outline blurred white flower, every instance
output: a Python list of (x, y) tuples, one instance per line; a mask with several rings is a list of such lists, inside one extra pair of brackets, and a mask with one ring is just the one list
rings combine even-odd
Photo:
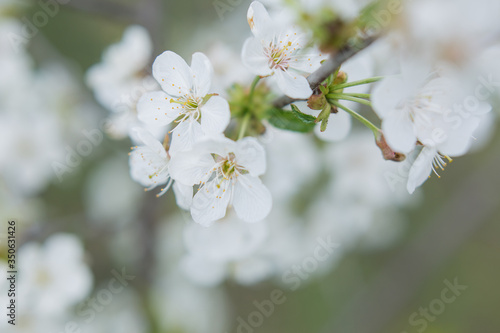
[(140, 26), (134, 25), (127, 28), (124, 33), (121, 41), (110, 46), (103, 54), (101, 63), (91, 66), (86, 75), (86, 82), (93, 91), (98, 102), (111, 111), (116, 112), (120, 111), (121, 104), (120, 103), (122, 98), (127, 97), (132, 98), (131, 94), (136, 87), (142, 87), (142, 82), (143, 78), (140, 75), (148, 65), (152, 54), (152, 43), (146, 29)]
[(388, 144), (396, 151), (407, 153), (414, 149), (417, 140), (424, 145), (436, 147), (446, 155), (455, 156), (465, 153), (468, 147), (472, 134), (479, 122), (479, 116), (490, 111), (492, 106), (484, 102), (475, 110), (465, 117), (461, 114), (468, 111), (459, 109), (456, 104), (461, 100), (456, 99), (455, 82), (445, 77), (436, 77), (426, 80), (422, 86), (412, 77), (407, 77), (403, 74), (403, 78), (391, 77), (385, 79), (375, 87), (373, 94), (373, 107), (382, 120), (382, 129)]
[(56, 117), (45, 109), (43, 103), (39, 103), (35, 95), (31, 98), (25, 99), (19, 104), (20, 100), (7, 112), (0, 113), (0, 141), (8, 143), (4, 147), (0, 159), (0, 173), (11, 190), (19, 195), (28, 196), (37, 194), (45, 188), (55, 175), (52, 165), (54, 161), (60, 160), (64, 154), (64, 149), (60, 123)]
[(209, 95), (213, 73), (213, 68), (208, 58), (202, 53), (193, 53), (191, 68), (177, 53), (167, 51), (157, 57), (153, 65), (153, 75), (160, 84), (163, 91), (149, 92), (142, 96), (137, 106), (140, 120), (152, 126), (165, 126), (175, 121), (179, 124), (172, 130), (172, 140), (169, 152), (173, 156), (176, 152), (189, 150), (195, 142), (204, 136), (221, 134), (226, 128), (230, 119), (229, 103), (220, 96)]
[(266, 168), (265, 150), (254, 138), (247, 137), (236, 142), (222, 137), (217, 139), (209, 139), (198, 143), (192, 151), (178, 153), (171, 161), (170, 170), (172, 178), (181, 183), (188, 186), (199, 185), (198, 191), (194, 196), (191, 208), (191, 213), (195, 221), (205, 226), (211, 225), (215, 221), (225, 216), (228, 205), (233, 205), (237, 215), (245, 221), (250, 222), (260, 221), (266, 217), (272, 208), (272, 198), (270, 193), (258, 177), (264, 173)]
[(276, 207), (286, 206), (291, 198), (294, 196), (321, 171), (322, 164), (321, 157), (311, 137), (305, 137), (303, 134), (284, 130), (280, 130), (270, 126), (265, 130), (269, 137), (266, 142), (267, 157), (267, 170), (264, 178), (266, 185), (272, 194), (273, 202), (277, 202)]
[[(254, 264), (255, 260), (250, 260), (250, 256), (258, 250), (267, 236), (267, 224), (262, 222), (252, 223), (246, 223), (238, 219), (234, 214), (230, 213), (228, 216), (207, 228), (195, 223), (191, 223), (185, 226), (184, 239), (188, 253), (181, 262), (185, 274), (194, 282), (201, 285), (215, 285), (220, 283), (228, 276), (232, 275), (237, 281), (241, 278), (245, 284), (253, 283), (259, 280), (256, 274), (251, 275), (255, 278), (250, 279), (246, 274), (233, 275), (248, 263), (254, 269), (259, 265)], [(254, 270), (256, 272), (261, 270)]]
[(385, 79), (376, 86), (373, 93), (373, 107), (382, 120), (382, 129), (388, 144), (396, 151), (407, 153), (413, 150), (418, 142), (424, 147), (410, 170), (407, 188), (410, 194), (427, 179), (433, 170), (437, 175), (437, 169), (443, 169), (451, 157), (463, 155), (468, 151), (473, 134), (479, 124), (481, 117), (491, 110), (491, 105), (486, 102), (479, 101), (473, 108), (469, 108), (463, 95), (463, 85), (459, 85), (451, 78), (435, 73), (431, 73), (428, 78), (422, 78), (422, 72), (411, 76), (408, 71), (403, 73), (403, 77), (390, 77)]
[(20, 248), (18, 252), (20, 273), (18, 282), (19, 298), (24, 301), (18, 303), (23, 312), (32, 312), (47, 316), (57, 316), (67, 311), (87, 296), (92, 289), (92, 273), (84, 261), (84, 250), (79, 239), (72, 235), (66, 234), (56, 234), (45, 241), (43, 246), (33, 243), (29, 243)]
[(306, 48), (309, 41), (306, 34), (294, 27), (283, 28), (273, 22), (263, 5), (255, 0), (250, 6), (247, 15), (248, 22), (254, 37), (248, 38), (243, 45), (242, 56), (243, 63), (247, 66), (250, 71), (259, 76), (273, 76), (282, 92), (286, 95), (293, 98), (307, 98), (313, 93), (307, 80), (303, 75), (314, 72), (320, 65), (320, 61), (325, 58), (316, 50)]
[(136, 127), (146, 127), (155, 137), (160, 138), (165, 134), (165, 130), (148, 126), (138, 121), (136, 107), (138, 101), (143, 94), (149, 91), (154, 91), (159, 88), (157, 82), (145, 71), (149, 66), (153, 51), (152, 41), (147, 30), (143, 26), (134, 25), (127, 28), (124, 33), (121, 41), (110, 46), (103, 54), (101, 62), (92, 66), (86, 73), (86, 83), (92, 90), (97, 101), (112, 113), (108, 119), (107, 133), (113, 138), (120, 139), (130, 136), (132, 141), (136, 142), (132, 129)]
[(340, 144), (333, 144), (326, 146), (323, 152), (332, 175), (327, 185), (328, 194), (324, 196), (329, 201), (335, 201), (340, 207), (344, 206), (359, 205), (375, 210), (387, 211), (389, 207), (397, 207), (406, 206), (409, 202), (418, 199), (406, 193), (405, 185), (409, 167), (406, 162), (400, 163), (384, 160), (380, 151), (375, 145), (372, 133), (363, 128), (353, 132), (351, 136)]
[(393, 30), (400, 35), (399, 46), (407, 53), (416, 55), (422, 60), (434, 65), (444, 62), (466, 65), (472, 59), (477, 56), (484, 47), (497, 38), (499, 31), (498, 21), (496, 13), (500, 12), (500, 2), (493, 0), (480, 0), (476, 1), (464, 0), (424, 0), (408, 2), (402, 6), (403, 12), (400, 21), (400, 29)]
[(239, 53), (235, 52), (230, 46), (219, 41), (211, 45), (207, 53), (207, 55), (214, 67), (214, 74), (212, 89), (215, 93), (221, 94), (223, 96), (227, 95), (227, 89), (237, 83), (244, 85), (250, 83), (253, 77), (243, 64)]

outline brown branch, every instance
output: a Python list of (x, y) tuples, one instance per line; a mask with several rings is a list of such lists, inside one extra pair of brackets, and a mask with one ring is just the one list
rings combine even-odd
[[(332, 74), (346, 61), (373, 43), (376, 39), (376, 37), (369, 37), (364, 39), (363, 39), (357, 44), (353, 46), (350, 45), (343, 48), (332, 54), (321, 66), (318, 70), (309, 75), (307, 79), (312, 90), (316, 89), (325, 79)], [(274, 107), (281, 108), (297, 100), (284, 95), (272, 102)]]

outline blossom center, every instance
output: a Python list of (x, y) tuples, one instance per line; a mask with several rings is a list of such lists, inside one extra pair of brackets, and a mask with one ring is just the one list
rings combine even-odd
[(184, 104), (186, 109), (188, 109), (193, 110), (198, 108), (201, 101), (201, 100), (202, 99), (191, 96), (189, 96), (185, 99)]
[(268, 59), (268, 64), (271, 69), (287, 70), (289, 66), (290, 58), (290, 53), (289, 48), (293, 45), (290, 41), (284, 45), (280, 46), (273, 43), (270, 43), (268, 48), (265, 49), (265, 54)]
[(236, 162), (234, 153), (229, 153), (227, 157), (223, 157), (217, 156), (216, 159), (218, 161), (216, 169), (216, 173), (218, 178), (222, 178), (223, 180), (227, 180), (235, 178), (240, 174), (246, 172), (244, 168)]
[(179, 113), (180, 119), (177, 120), (177, 122), (182, 122), (188, 118), (194, 118), (194, 120), (198, 120), (201, 115), (199, 108), (203, 102), (202, 98), (191, 95), (186, 95), (180, 97), (176, 99), (171, 99), (170, 102), (182, 105), (182, 111)]

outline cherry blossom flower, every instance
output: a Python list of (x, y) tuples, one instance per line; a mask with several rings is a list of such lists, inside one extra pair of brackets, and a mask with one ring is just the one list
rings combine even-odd
[(465, 102), (462, 91), (451, 78), (434, 74), (431, 78), (422, 81), (406, 73), (401, 77), (391, 77), (384, 79), (373, 91), (373, 106), (378, 115), (382, 118), (382, 128), (388, 144), (396, 151), (407, 153), (413, 150), (417, 143), (424, 146), (418, 157), (410, 170), (407, 186), (407, 190), (411, 193), (427, 179), (433, 170), (437, 175), (439, 169), (444, 169), (450, 157), (463, 155), (468, 151), (474, 132), (478, 126), (482, 116), (491, 110), (491, 105), (485, 102), (480, 102), (473, 108), (469, 108)]
[(318, 51), (305, 49), (308, 42), (307, 35), (294, 27), (283, 28), (271, 19), (265, 8), (260, 2), (254, 1), (250, 6), (247, 15), (248, 22), (254, 37), (249, 38), (245, 41), (242, 52), (242, 60), (245, 66), (253, 73), (263, 77), (272, 75), (283, 93), (292, 98), (307, 98), (313, 93), (307, 80), (303, 75), (314, 72), (320, 65), (320, 61), (324, 59)]
[(255, 222), (264, 219), (270, 211), (272, 206), (272, 198), (270, 193), (258, 177), (264, 173), (266, 168), (266, 162), (264, 148), (253, 138), (245, 138), (236, 142), (226, 138), (220, 138), (203, 140), (191, 151), (180, 153), (171, 160), (170, 171), (173, 179), (187, 186), (199, 185), (198, 191), (194, 196), (191, 208), (191, 214), (194, 220), (203, 225), (207, 226), (225, 216), (228, 205), (233, 205), (238, 217), (247, 222)]
[[(402, 77), (389, 77), (380, 82), (373, 91), (372, 99), (374, 110), (382, 120), (382, 129), (388, 144), (396, 151), (407, 153), (414, 149), (416, 142), (433, 145), (441, 144), (446, 141), (448, 145), (457, 144), (453, 150), (455, 154), (463, 154), (465, 150), (464, 141), (469, 141), (471, 133), (465, 121), (454, 120), (456, 115), (462, 119), (475, 118), (491, 110), (491, 106), (486, 102), (479, 103), (477, 108), (468, 112), (459, 107), (459, 103), (461, 102), (456, 84), (449, 78), (434, 74), (430, 79), (422, 79), (421, 73), (416, 77), (404, 72)], [(456, 140), (451, 141), (446, 138), (452, 137)], [(464, 136), (460, 135), (463, 130)]]
[(150, 190), (160, 185), (165, 185), (157, 196), (161, 196), (166, 193), (173, 183), (173, 189), (176, 197), (176, 201), (179, 206), (184, 209), (188, 209), (191, 203), (193, 193), (192, 186), (185, 186), (177, 182), (174, 183), (169, 171), (170, 158), (164, 146), (148, 132), (140, 128), (135, 128), (136, 135), (144, 144), (140, 146), (133, 147), (130, 156), (130, 172), (132, 179), (146, 187), (146, 190)]
[(228, 125), (230, 118), (229, 105), (224, 98), (209, 93), (213, 74), (213, 68), (208, 58), (202, 53), (193, 53), (191, 67), (178, 55), (171, 51), (167, 51), (157, 57), (153, 65), (153, 75), (160, 84), (163, 91), (150, 92), (143, 95), (139, 101), (137, 107), (139, 119), (148, 125), (164, 126), (174, 122), (179, 123), (172, 131), (172, 142), (169, 153), (173, 155), (179, 151), (190, 150), (194, 142), (204, 136), (216, 135), (222, 133)]

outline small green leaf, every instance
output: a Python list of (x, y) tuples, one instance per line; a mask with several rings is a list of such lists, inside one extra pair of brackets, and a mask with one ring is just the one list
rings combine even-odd
[(326, 130), (328, 122), (331, 112), (331, 105), (327, 103), (322, 111), (318, 116), (317, 120), (315, 121), (317, 122), (321, 121), (320, 130), (322, 132), (324, 132)]
[(305, 123), (315, 123), (315, 117), (304, 113), (300, 111), (298, 107), (293, 104), (291, 104), (292, 111), (297, 117)]
[(311, 116), (304, 114), (298, 110), (292, 111), (287, 111), (280, 109), (276, 108), (272, 108), (267, 111), (267, 118), (270, 124), (277, 128), (296, 132), (307, 133), (313, 131), (315, 124), (315, 118)]

